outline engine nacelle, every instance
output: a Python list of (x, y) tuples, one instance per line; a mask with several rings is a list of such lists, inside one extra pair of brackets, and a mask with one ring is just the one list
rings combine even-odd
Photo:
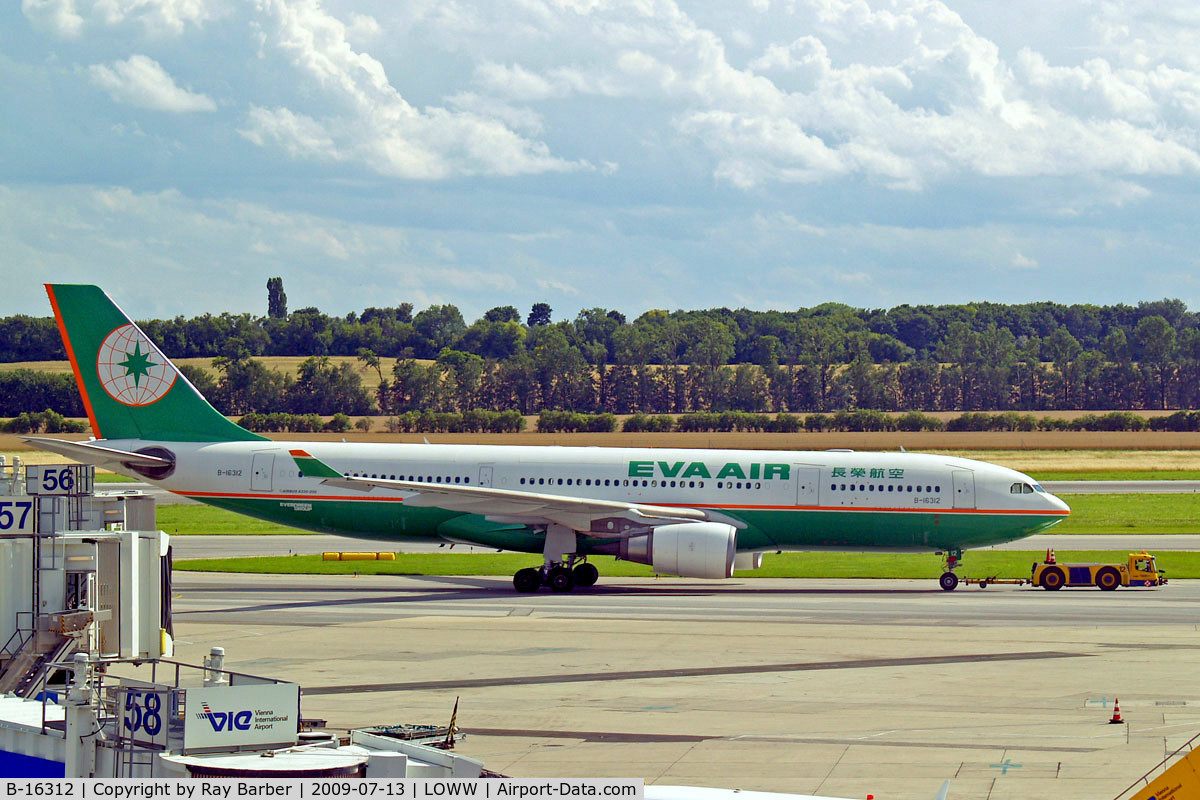
[(694, 578), (723, 579), (732, 577), (736, 553), (736, 528), (728, 524), (709, 522), (668, 524), (657, 527), (651, 534), (625, 539), (620, 542), (620, 557), (626, 560), (652, 565), (656, 572)]

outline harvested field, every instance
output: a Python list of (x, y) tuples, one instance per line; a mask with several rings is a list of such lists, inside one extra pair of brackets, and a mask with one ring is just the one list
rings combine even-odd
[[(24, 369), (50, 373), (71, 373), (70, 362), (64, 361), (36, 361), (0, 363), (0, 371)], [(259, 356), (253, 358), (269, 369), (295, 376), (300, 365), (308, 356)], [(360, 376), (367, 386), (376, 386), (380, 377), (374, 368), (368, 367), (354, 356), (329, 356), (330, 362), (335, 365), (347, 362)], [(219, 374), (212, 366), (213, 359), (208, 357), (171, 359), (175, 364), (192, 366), (204, 370), (215, 378)], [(381, 357), (381, 369), (384, 377), (390, 377), (397, 358)], [(417, 360), (421, 363), (433, 363), (427, 360)]]

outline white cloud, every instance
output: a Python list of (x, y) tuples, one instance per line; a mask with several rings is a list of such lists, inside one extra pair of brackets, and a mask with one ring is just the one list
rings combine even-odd
[(523, 137), (511, 125), (527, 128), (538, 125), (535, 117), (501, 104), (471, 103), (469, 95), (458, 95), (459, 111), (440, 107), (415, 108), (392, 86), (381, 63), (366, 52), (359, 52), (350, 44), (346, 25), (322, 9), (316, 0), (260, 0), (259, 6), (273, 21), (267, 39), (322, 92), (337, 111), (322, 115), (309, 115), (286, 108), (253, 108), (241, 133), (259, 146), (274, 141), (293, 156), (353, 160), (378, 173), (401, 178), (431, 180), (468, 175), (516, 175), (568, 171), (589, 168), (584, 162), (571, 162), (552, 155), (546, 144)]
[(580, 292), (579, 288), (563, 281), (539, 278), (535, 280), (537, 286), (543, 290), (552, 290), (567, 295), (578, 296)]
[(136, 54), (123, 61), (114, 62), (111, 66), (93, 65), (87, 69), (93, 84), (107, 91), (115, 101), (148, 109), (178, 113), (216, 110), (216, 103), (206, 95), (192, 92), (178, 86), (170, 75), (155, 61), (144, 55)]
[(188, 24), (199, 26), (216, 15), (209, 0), (93, 0), (93, 8), (108, 26), (118, 25), (129, 20), (138, 21), (150, 32), (181, 34)]
[(218, 0), (22, 0), (22, 12), (34, 25), (64, 38), (78, 37), (88, 25), (113, 27), (136, 21), (146, 32), (156, 35), (177, 35), (182, 33), (188, 25), (199, 27), (217, 15), (213, 5)]
[[(745, 189), (769, 182), (814, 182), (861, 174), (896, 189), (917, 189), (958, 176), (1021, 177), (1052, 175), (1192, 175), (1200, 170), (1200, 16), (1191, 10), (1132, 9), (1105, 3), (1093, 36), (1104, 55), (1068, 66), (1053, 66), (1048, 56), (1025, 46), (1007, 54), (942, 1), (902, 0), (872, 6), (861, 0), (827, 0), (758, 7), (786, 37), (770, 43), (742, 69), (730, 63), (721, 34), (701, 26), (672, 0), (633, 6), (597, 3), (569, 8), (528, 0), (529, 15), (509, 21), (491, 20), (514, 38), (536, 18), (543, 24), (540, 35), (559, 44), (551, 53), (523, 41), (531, 55), (506, 61), (482, 60), (475, 81), (489, 91), (531, 104), (587, 95), (651, 99), (669, 111), (674, 130), (713, 152), (715, 177)], [(1153, 53), (1148, 32), (1161, 33), (1167, 43)], [(734, 43), (746, 42), (743, 30), (734, 27), (723, 34)], [(1084, 25), (1090, 16), (1081, 11), (1068, 21)]]
[(35, 27), (48, 31), (64, 38), (73, 38), (79, 36), (84, 26), (84, 18), (77, 12), (74, 0), (22, 0), (22, 12)]
[(1013, 257), (1012, 266), (1019, 269), (1025, 269), (1032, 270), (1038, 268), (1038, 262), (1035, 258), (1028, 257), (1019, 252)]

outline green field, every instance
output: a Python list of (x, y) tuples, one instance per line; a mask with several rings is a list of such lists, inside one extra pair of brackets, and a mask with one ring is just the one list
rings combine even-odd
[[(1159, 495), (1064, 495), (1063, 499), (1072, 507), (1072, 516), (1051, 530), (1054, 534), (1115, 534), (1144, 533), (1151, 534), (1200, 533), (1200, 497), (1195, 495), (1163, 494)], [(304, 531), (239, 515), (209, 506), (185, 504), (171, 504), (158, 506), (159, 527), (172, 535), (300, 534)]]
[(1081, 495), (1062, 495), (1073, 511), (1070, 517), (1049, 531), (1055, 534), (1159, 534), (1200, 533), (1200, 496), (1188, 494)]
[(1036, 471), (1027, 473), (1039, 482), (1054, 481), (1084, 481), (1088, 480), (1105, 481), (1192, 480), (1200, 480), (1200, 471), (1190, 470), (1075, 470), (1071, 471)]
[(157, 523), (160, 529), (171, 535), (252, 535), (307, 534), (307, 531), (263, 521), (221, 509), (203, 505), (181, 504), (159, 504), (157, 508)]
[(136, 480), (127, 476), (114, 473), (102, 472), (95, 472), (94, 479), (94, 483), (117, 483), (134, 482)]
[[(427, 553), (398, 555), (396, 561), (326, 562), (319, 556), (292, 556), (188, 560), (174, 563), (177, 570), (252, 573), (354, 575), (511, 575), (521, 568), (540, 565), (540, 556), (517, 554), (481, 554)], [(765, 554), (761, 570), (736, 572), (737, 578), (855, 578), (900, 579), (936, 578), (941, 572), (941, 559), (933, 554), (901, 554), (810, 552), (803, 553)], [(1043, 551), (971, 551), (959, 571), (960, 577), (1028, 577), (1033, 563), (1045, 556)], [(1172, 578), (1200, 578), (1200, 553), (1168, 551), (1156, 554), (1158, 565)], [(651, 577), (655, 574), (649, 566), (617, 561), (610, 557), (591, 558), (604, 577)], [(1056, 554), (1059, 561), (1124, 563), (1128, 554), (1124, 551), (1060, 551)]]

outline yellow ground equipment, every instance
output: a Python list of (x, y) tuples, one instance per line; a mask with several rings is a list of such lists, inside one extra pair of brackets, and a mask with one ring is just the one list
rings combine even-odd
[(392, 552), (323, 552), (323, 561), (392, 561), (396, 560), (396, 554)]
[(1154, 556), (1143, 551), (1139, 553), (1129, 553), (1127, 563), (1061, 563), (1056, 561), (1053, 549), (1048, 549), (1045, 562), (1033, 564), (1030, 584), (1054, 591), (1064, 587), (1095, 586), (1103, 590), (1114, 590), (1121, 586), (1158, 586), (1167, 584), (1165, 572), (1157, 569)]

